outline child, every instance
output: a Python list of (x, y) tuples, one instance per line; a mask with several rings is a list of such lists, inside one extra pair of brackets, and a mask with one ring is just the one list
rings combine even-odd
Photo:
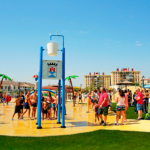
[(98, 123), (99, 123), (99, 119), (98, 110), (98, 101), (96, 100), (95, 99), (94, 104), (95, 116), (95, 125), (96, 123), (96, 117), (98, 119)]
[(53, 114), (53, 118), (56, 119), (58, 118), (54, 116), (58, 115), (56, 113), (57, 103), (58, 99), (57, 94), (55, 94), (53, 99), (54, 99), (52, 106), (53, 108), (54, 113)]
[(17, 99), (13, 102), (16, 103), (15, 107), (15, 111), (12, 117), (12, 121), (16, 113), (18, 113), (18, 120), (20, 117), (20, 97), (21, 99), (20, 94), (18, 97), (17, 95)]
[(5, 106), (4, 103), (5, 103), (6, 93), (4, 93), (3, 96), (3, 106)]
[(80, 90), (79, 91), (79, 98), (78, 105), (81, 100), (81, 105), (82, 103), (82, 94)]
[(44, 98), (44, 102), (42, 102), (42, 120), (44, 120), (44, 113), (46, 116), (47, 119), (47, 111), (48, 105), (47, 100), (48, 99)]

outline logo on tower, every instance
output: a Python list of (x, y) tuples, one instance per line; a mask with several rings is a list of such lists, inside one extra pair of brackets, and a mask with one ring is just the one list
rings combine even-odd
[(48, 66), (48, 77), (52, 78), (56, 78), (57, 74), (56, 75), (57, 70), (57, 66), (53, 65), (52, 64), (49, 68)]

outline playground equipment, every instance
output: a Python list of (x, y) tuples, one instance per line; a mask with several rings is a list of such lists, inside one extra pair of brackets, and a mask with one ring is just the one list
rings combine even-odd
[[(41, 125), (41, 99), (42, 83), (42, 78), (45, 79), (42, 75), (45, 73), (42, 74), (42, 68), (43, 62), (42, 64), (43, 56), (43, 51), (46, 50), (42, 48), (44, 47), (40, 47), (40, 53), (39, 70), (39, 74), (38, 91), (38, 100), (37, 117), (37, 122), (38, 126), (37, 129), (41, 129), (42, 128)], [(62, 77), (61, 75), (62, 79), (62, 126), (60, 127), (65, 128), (65, 55), (64, 40), (64, 36), (62, 35), (51, 35), (50, 37), (50, 41), (51, 40), (53, 36), (59, 36), (63, 38), (63, 42), (62, 55)], [(51, 56), (55, 56), (57, 55), (57, 51), (58, 45), (55, 43), (50, 42), (50, 43), (47, 44), (48, 55)], [(50, 72), (51, 76), (47, 75), (47, 80), (49, 77), (49, 79), (53, 77), (53, 79), (55, 79), (55, 75), (54, 77), (55, 71), (59, 71), (59, 70), (55, 68), (57, 67), (50, 67), (52, 68), (47, 68), (47, 70), (49, 69), (48, 75)], [(60, 90), (59, 91), (58, 98), (58, 123), (60, 123)], [(59, 80), (59, 90), (60, 88), (61, 86), (61, 78), (57, 78)], [(47, 63), (48, 66), (56, 65), (56, 63)]]
[(75, 106), (74, 98), (74, 94), (72, 81), (71, 78), (72, 78), (76, 79), (75, 78), (80, 76), (72, 75), (74, 76), (69, 76), (64, 79), (70, 81), (70, 83), (72, 91), (72, 96), (73, 102), (73, 106)]
[(58, 44), (56, 43), (51, 43), (53, 42), (47, 44), (48, 55), (51, 56), (57, 56)]
[(4, 79), (7, 80), (12, 81), (9, 77), (3, 74), (0, 74), (0, 78), (1, 76), (2, 78), (0, 85), (0, 89), (1, 89), (1, 85), (2, 85)]
[(35, 89), (37, 90), (38, 89), (37, 84), (38, 86), (37, 82), (38, 84), (38, 75), (36, 74), (32, 77), (28, 77), (30, 78), (34, 78), (35, 80)]

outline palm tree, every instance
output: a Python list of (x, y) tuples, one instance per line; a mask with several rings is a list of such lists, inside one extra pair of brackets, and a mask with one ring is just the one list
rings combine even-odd
[(71, 78), (75, 79), (77, 79), (75, 78), (80, 76), (72, 75), (73, 76), (69, 76), (64, 79), (70, 81), (70, 83), (72, 91), (72, 95), (73, 103), (73, 107), (75, 105), (74, 102), (74, 95), (72, 82)]
[(1, 85), (2, 85), (4, 79), (7, 80), (12, 81), (9, 77), (3, 74), (0, 74), (0, 78), (1, 76), (2, 78), (0, 85), (0, 89), (1, 89)]

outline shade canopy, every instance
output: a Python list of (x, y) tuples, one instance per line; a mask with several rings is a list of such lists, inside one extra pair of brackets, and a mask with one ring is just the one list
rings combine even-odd
[(126, 80), (125, 81), (115, 84), (117, 85), (132, 85), (133, 83)]

